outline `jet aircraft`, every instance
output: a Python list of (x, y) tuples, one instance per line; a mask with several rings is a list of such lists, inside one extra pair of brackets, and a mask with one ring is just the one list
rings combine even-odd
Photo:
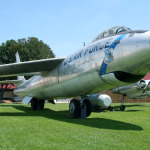
[[(69, 107), (69, 111), (72, 118), (80, 118), (81, 116), (88, 117), (91, 113), (92, 108), (97, 106), (96, 103), (103, 106), (111, 104), (111, 98), (106, 95), (92, 95), (95, 93), (106, 90), (114, 88), (122, 85), (126, 85), (137, 82), (144, 77), (146, 73), (150, 71), (150, 31), (144, 30), (132, 30), (126, 27), (122, 26), (117, 26), (104, 31), (100, 34), (90, 43), (84, 46), (76, 52), (69, 56), (65, 58), (59, 58), (38, 60), (34, 61), (20, 62), (18, 55), (16, 63), (0, 65), (0, 77), (19, 76), (17, 81), (1, 81), (0, 83), (10, 83), (12, 82), (18, 85), (14, 92), (17, 95), (24, 97), (22, 102), (29, 104), (31, 101), (31, 106), (33, 110), (42, 109), (44, 108), (44, 100), (47, 99), (51, 100), (59, 98), (64, 98), (75, 97), (79, 96), (78, 100), (74, 98), (71, 101)], [(27, 81), (23, 76), (28, 75), (35, 75)], [(97, 102), (93, 104), (92, 101)]]
[(124, 101), (124, 96), (128, 96), (131, 99), (140, 99), (150, 97), (150, 80), (145, 80), (143, 79), (138, 82), (130, 85), (128, 85), (120, 86), (112, 89), (112, 92), (117, 94), (121, 94), (122, 95), (122, 99), (121, 101), (122, 105), (120, 106), (120, 110), (123, 111), (125, 110), (125, 106), (123, 105)]

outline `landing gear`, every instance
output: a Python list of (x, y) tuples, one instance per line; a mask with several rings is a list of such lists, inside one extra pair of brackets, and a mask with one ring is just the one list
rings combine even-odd
[(70, 116), (73, 118), (79, 118), (81, 114), (81, 109), (79, 101), (75, 99), (73, 99), (70, 101), (69, 108)]
[(90, 116), (92, 108), (90, 101), (87, 99), (86, 99), (83, 101), (86, 107), (86, 117)]
[(125, 106), (123, 105), (121, 105), (120, 108), (121, 111), (124, 111), (125, 110)]
[(91, 105), (90, 101), (86, 99), (82, 100), (79, 100), (73, 99), (70, 101), (69, 108), (70, 116), (73, 118), (80, 118), (82, 119), (87, 117), (90, 116), (91, 112)]
[(46, 101), (42, 100), (41, 100), (33, 98), (31, 101), (31, 106), (32, 110), (43, 110), (44, 108), (44, 102)]
[(108, 110), (111, 110), (109, 111), (114, 112), (114, 108), (110, 106), (109, 105)]
[(123, 105), (124, 103), (124, 97), (125, 95), (123, 93), (122, 97), (120, 109), (120, 111), (125, 111), (125, 105)]

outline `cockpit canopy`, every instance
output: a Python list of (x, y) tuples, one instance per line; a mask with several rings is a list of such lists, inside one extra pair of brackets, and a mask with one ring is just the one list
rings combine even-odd
[(106, 37), (115, 35), (116, 34), (127, 31), (131, 31), (131, 29), (124, 26), (118, 26), (111, 28), (107, 30), (106, 30), (97, 36), (93, 41), (93, 42)]

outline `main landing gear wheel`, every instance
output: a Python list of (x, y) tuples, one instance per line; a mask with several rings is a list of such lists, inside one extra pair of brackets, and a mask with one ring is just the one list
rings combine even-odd
[(120, 111), (124, 111), (125, 109), (125, 105), (121, 105), (120, 107)]
[(109, 108), (108, 106), (108, 110), (111, 110), (109, 111), (114, 112), (114, 108), (110, 106)]
[(32, 110), (43, 110), (44, 108), (44, 103), (45, 101), (44, 100), (40, 100), (33, 98), (31, 101), (31, 106)]
[(81, 108), (79, 100), (73, 99), (70, 101), (69, 108), (69, 110), (71, 118), (80, 118), (81, 112)]
[(44, 108), (45, 101), (43, 100), (39, 100), (38, 107), (40, 108), (36, 110), (43, 110)]
[(82, 101), (84, 102), (80, 104), (81, 101), (80, 100), (72, 99), (70, 102), (69, 106), (69, 110), (71, 118), (81, 118), (82, 119), (87, 117), (90, 116), (91, 112), (91, 105), (90, 101), (86, 99)]
[(87, 99), (86, 98), (83, 102), (86, 106), (86, 117), (90, 116), (92, 107), (90, 101)]

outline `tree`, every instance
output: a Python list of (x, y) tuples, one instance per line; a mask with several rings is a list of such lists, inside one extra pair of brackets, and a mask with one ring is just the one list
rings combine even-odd
[(21, 61), (27, 61), (43, 59), (50, 58), (54, 58), (55, 56), (55, 55), (51, 49), (47, 44), (43, 43), (43, 41), (42, 40), (38, 40), (38, 38), (32, 37), (27, 38), (29, 39), (22, 38), (24, 39), (18, 39), (17, 41), (13, 40), (9, 40), (5, 42), (7, 43), (2, 43), (2, 45), (0, 47), (0, 64), (4, 64), (13, 63), (15, 62), (15, 54), (18, 50), (20, 57)]
[[(16, 52), (19, 52), (20, 57), (21, 61), (26, 61), (37, 60), (41, 59), (54, 58), (55, 56), (55, 55), (49, 46), (42, 41), (43, 40), (38, 40), (38, 38), (32, 37), (28, 37), (28, 39), (23, 38), (16, 41), (12, 39), (13, 40), (9, 40), (5, 42), (7, 43), (2, 43), (0, 46), (0, 64), (7, 64), (16, 62), (15, 56)], [(9, 79), (14, 79), (14, 77), (12, 78), (6, 78)], [(0, 96), (1, 94), (3, 95), (1, 91), (0, 92)], [(3, 78), (0, 78), (0, 80), (3, 80)]]

